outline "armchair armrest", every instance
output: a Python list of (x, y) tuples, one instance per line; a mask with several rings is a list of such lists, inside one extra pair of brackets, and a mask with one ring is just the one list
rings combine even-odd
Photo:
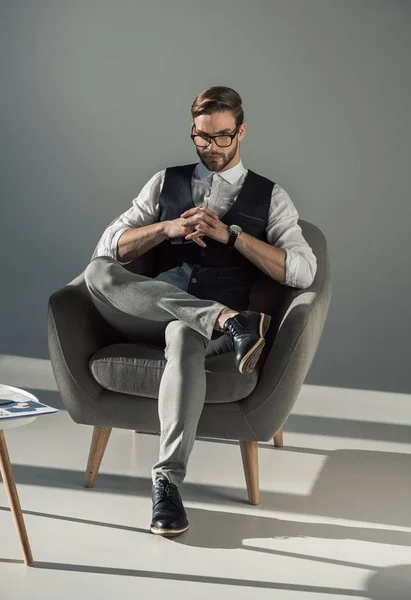
[(55, 377), (62, 399), (74, 421), (79, 422), (84, 422), (84, 412), (92, 411), (92, 405), (97, 401), (104, 390), (94, 379), (88, 367), (90, 358), (97, 350), (118, 340), (118, 336), (110, 326), (101, 316), (93, 304), (86, 286), (83, 273), (71, 282), (53, 293), (49, 299), (48, 308), (48, 339), (49, 353)]
[(331, 298), (331, 281), (327, 248), (324, 243), (322, 258), (323, 269), (318, 274), (312, 286), (308, 290), (291, 289), (287, 290), (284, 313), (272, 346), (262, 367), (258, 383), (253, 392), (241, 402), (241, 410), (256, 438), (261, 441), (268, 441), (284, 423), (292, 410), (315, 355), (325, 323)]

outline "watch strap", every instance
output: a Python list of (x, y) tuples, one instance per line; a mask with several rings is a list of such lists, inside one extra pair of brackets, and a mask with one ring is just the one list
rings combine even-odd
[(237, 234), (229, 231), (229, 238), (227, 244), (227, 246), (231, 249), (233, 249), (238, 236)]

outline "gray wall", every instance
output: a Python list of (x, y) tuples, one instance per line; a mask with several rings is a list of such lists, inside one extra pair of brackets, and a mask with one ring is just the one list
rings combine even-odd
[(290, 194), (302, 217), (319, 225), (329, 240), (334, 282), (332, 306), (320, 346), (307, 382), (314, 384), (410, 392), (409, 311), (411, 289), (408, 262), (411, 256), (409, 178), (410, 166), (411, 2), (386, 0), (253, 0), (163, 1), (111, 0), (11, 0), (1, 3), (1, 52), (5, 59), (1, 76), (2, 155), (1, 248), (2, 274), (0, 349), (1, 353), (48, 358), (46, 314), (48, 296), (83, 271), (105, 226), (127, 208), (149, 177), (163, 167), (197, 160), (189, 137), (190, 103), (202, 89), (211, 85), (229, 85), (242, 94), (249, 133), (241, 148), (244, 165), (279, 182)]

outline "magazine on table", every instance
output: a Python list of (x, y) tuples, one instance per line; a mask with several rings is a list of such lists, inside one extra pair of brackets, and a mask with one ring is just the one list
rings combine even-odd
[(17, 393), (9, 389), (8, 390), (0, 391), (0, 420), (22, 417), (36, 416), (58, 412), (58, 410), (47, 405), (33, 400), (28, 397), (24, 398), (21, 393)]

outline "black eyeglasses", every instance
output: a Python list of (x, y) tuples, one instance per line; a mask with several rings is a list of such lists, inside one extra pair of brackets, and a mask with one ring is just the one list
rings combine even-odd
[[(232, 143), (234, 138), (237, 134), (239, 127), (240, 129), (241, 124), (236, 127), (236, 128), (232, 134), (221, 134), (217, 135), (195, 134), (191, 133), (191, 138), (196, 146), (203, 148), (208, 147), (211, 143), (213, 139), (218, 147), (229, 147)], [(192, 131), (192, 133), (194, 129), (194, 125)]]

